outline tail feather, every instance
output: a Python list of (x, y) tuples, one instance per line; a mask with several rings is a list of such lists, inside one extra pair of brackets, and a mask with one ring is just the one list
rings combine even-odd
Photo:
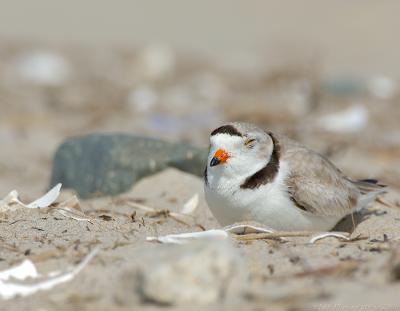
[(378, 180), (376, 179), (362, 179), (355, 181), (358, 182), (365, 183), (374, 184), (378, 184)]
[(358, 188), (362, 194), (360, 200), (357, 210), (358, 210), (364, 207), (371, 202), (373, 202), (377, 197), (379, 195), (383, 194), (387, 192), (386, 188), (387, 186), (379, 183), (378, 180), (372, 179), (365, 179), (361, 180), (353, 181), (353, 182)]
[(358, 187), (362, 194), (367, 194), (373, 192), (383, 193), (386, 192), (386, 189), (385, 189), (387, 186), (378, 182), (378, 180), (372, 179), (363, 179), (361, 180), (353, 181), (354, 184)]

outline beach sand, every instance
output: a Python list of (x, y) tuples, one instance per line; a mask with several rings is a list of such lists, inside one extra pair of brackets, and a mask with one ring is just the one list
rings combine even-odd
[[(56, 308), (60, 310), (127, 310), (134, 306), (150, 310), (166, 307), (144, 300), (136, 289), (138, 280), (132, 272), (142, 265), (146, 265), (144, 253), (157, 255), (157, 249), (171, 246), (146, 241), (146, 237), (175, 233), (197, 231), (219, 227), (208, 209), (203, 197), (203, 184), (201, 179), (173, 169), (167, 170), (142, 180), (129, 192), (118, 197), (93, 199), (81, 202), (81, 207), (85, 214), (91, 218), (90, 222), (76, 220), (43, 210), (19, 209), (1, 216), (0, 229), (2, 233), (0, 271), (27, 258), (31, 259), (42, 273), (73, 265), (97, 246), (101, 251), (72, 281), (31, 296), (2, 302), (0, 310), (48, 310)], [(366, 306), (371, 309), (384, 306), (391, 307), (398, 305), (399, 280), (392, 280), (394, 267), (400, 264), (399, 243), (400, 206), (387, 207), (377, 202), (354, 219), (359, 223), (352, 235), (355, 241), (341, 241), (335, 238), (327, 238), (309, 245), (309, 237), (293, 237), (283, 241), (272, 239), (252, 241), (237, 241), (233, 236), (229, 239), (242, 260), (234, 274), (244, 274), (245, 278), (234, 278), (226, 287), (225, 296), (207, 305), (179, 304), (170, 307), (185, 310), (190, 309), (233, 309), (274, 307), (278, 310), (294, 307), (306, 310), (338, 305), (349, 307)], [(136, 202), (158, 210), (167, 209), (172, 212), (179, 212), (185, 202), (195, 194), (200, 194), (200, 201), (193, 218), (189, 217), (186, 225), (163, 213), (150, 215), (129, 205), (129, 202)], [(352, 228), (349, 217), (338, 226), (338, 230)], [(156, 258), (148, 264), (161, 265), (166, 263)], [(71, 192), (65, 191), (61, 198), (70, 196)]]
[[(155, 64), (143, 62), (142, 51), (128, 50), (109, 52), (101, 51), (94, 57), (86, 50), (46, 47), (50, 51), (66, 59), (72, 75), (60, 84), (46, 85), (21, 78), (15, 67), (21, 55), (28, 55), (36, 46), (9, 43), (0, 50), (1, 110), (0, 121), (0, 199), (15, 188), (20, 193), (22, 202), (30, 202), (48, 190), (53, 154), (66, 137), (96, 132), (122, 132), (165, 139), (169, 141), (185, 141), (207, 148), (210, 131), (229, 119), (257, 122), (263, 127), (286, 134), (325, 155), (352, 178), (378, 178), (389, 187), (384, 204), (376, 202), (355, 217), (357, 225), (350, 242), (328, 237), (311, 245), (308, 237), (290, 237), (285, 241), (274, 239), (240, 241), (233, 236), (229, 237), (230, 245), (211, 244), (172, 246), (146, 241), (146, 237), (219, 228), (204, 200), (202, 179), (173, 169), (168, 169), (140, 181), (127, 192), (115, 197), (102, 197), (79, 201), (81, 208), (90, 221), (81, 221), (64, 216), (53, 210), (21, 208), (0, 214), (0, 272), (29, 258), (42, 274), (74, 266), (93, 250), (99, 247), (99, 252), (73, 280), (50, 289), (24, 298), (0, 301), (0, 310), (162, 310), (166, 309), (189, 310), (264, 310), (363, 310), (372, 309), (389, 310), (399, 308), (400, 276), (400, 194), (400, 142), (398, 93), (378, 97), (367, 90), (350, 89), (350, 94), (336, 94), (323, 88), (325, 76), (302, 63), (298, 66), (286, 65), (275, 70), (261, 65), (237, 71), (219, 66), (218, 62), (173, 54), (174, 65), (166, 71), (159, 70), (156, 77), (146, 75), (145, 69)], [(323, 118), (355, 106), (361, 105), (366, 117), (354, 128), (352, 119), (345, 124), (350, 130), (334, 131), (324, 128)], [(147, 277), (160, 277), (164, 273), (171, 282), (171, 289), (146, 288), (143, 284)], [(193, 217), (175, 217), (196, 193), (200, 200)], [(351, 230), (352, 222), (349, 217), (334, 230)], [(58, 202), (71, 198), (73, 191), (64, 188)], [(185, 302), (172, 294), (174, 289), (192, 298)], [(202, 275), (208, 285), (198, 292), (194, 290), (201, 284)], [(140, 204), (152, 209), (147, 212), (135, 205)], [(199, 258), (204, 258), (204, 264), (192, 264)], [(214, 253), (216, 263), (227, 263), (213, 267)]]

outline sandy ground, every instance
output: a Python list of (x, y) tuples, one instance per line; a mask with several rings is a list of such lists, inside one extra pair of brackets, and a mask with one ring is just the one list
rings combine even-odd
[[(241, 260), (233, 273), (231, 282), (224, 286), (225, 294), (217, 301), (207, 305), (190, 304), (190, 309), (275, 309), (374, 309), (398, 309), (400, 282), (394, 279), (400, 262), (399, 246), (400, 218), (400, 161), (399, 96), (396, 81), (389, 81), (380, 93), (373, 88), (358, 90), (358, 81), (349, 94), (337, 94), (322, 88), (325, 78), (316, 68), (304, 63), (271, 67), (262, 62), (255, 68), (222, 67), (217, 61), (200, 59), (168, 50), (126, 50), (92, 53), (82, 50), (46, 47), (41, 49), (59, 56), (67, 63), (69, 77), (45, 76), (27, 74), (26, 61), (38, 47), (27, 44), (9, 44), (0, 47), (0, 92), (1, 96), (0, 135), (2, 146), (0, 156), (0, 198), (16, 188), (25, 203), (43, 194), (48, 187), (52, 157), (57, 147), (65, 137), (93, 132), (125, 132), (152, 136), (174, 141), (186, 140), (207, 147), (209, 132), (226, 120), (244, 120), (256, 122), (267, 128), (285, 133), (326, 155), (352, 178), (378, 178), (390, 186), (386, 200), (389, 206), (377, 202), (355, 218), (359, 223), (352, 235), (355, 240), (346, 242), (331, 238), (308, 244), (309, 237), (290, 238), (285, 242), (270, 239), (244, 242), (232, 237), (233, 251)], [(145, 300), (136, 289), (138, 280), (132, 272), (147, 263), (148, 257), (170, 247), (145, 241), (145, 237), (180, 232), (197, 231), (219, 227), (204, 202), (202, 179), (174, 170), (168, 170), (138, 182), (130, 192), (114, 198), (106, 197), (80, 202), (82, 209), (91, 221), (79, 221), (44, 210), (19, 210), (0, 215), (0, 271), (29, 258), (45, 273), (75, 264), (97, 246), (101, 251), (75, 279), (48, 291), (24, 298), (0, 302), (0, 310), (127, 310), (136, 307), (151, 310), (167, 308)], [(350, 130), (333, 131), (325, 127), (325, 117), (359, 105), (366, 117), (356, 127), (354, 119), (346, 123)], [(201, 198), (194, 217), (185, 224), (178, 222), (165, 210), (177, 212), (197, 192)], [(133, 201), (164, 211), (148, 214), (129, 205)], [(165, 263), (154, 255), (147, 266), (158, 267)], [(348, 218), (337, 230), (348, 230), (353, 228)], [(187, 310), (189, 305), (172, 304), (169, 308)], [(60, 200), (73, 194), (65, 189)], [(52, 71), (59, 74), (60, 62)]]
[[(119, 197), (88, 200), (82, 203), (82, 210), (93, 219), (89, 222), (75, 220), (43, 211), (22, 209), (2, 215), (0, 224), (1, 236), (1, 255), (0, 270), (28, 258), (35, 262), (42, 273), (74, 264), (97, 245), (101, 251), (73, 281), (29, 297), (1, 302), (1, 310), (113, 310), (126, 310), (135, 305), (143, 309), (165, 308), (149, 302), (144, 302), (133, 285), (137, 280), (129, 273), (145, 263), (141, 262), (144, 253), (149, 254), (157, 248), (172, 247), (144, 241), (146, 237), (181, 232), (197, 231), (202, 229), (218, 228), (202, 197), (203, 180), (173, 169), (169, 169), (141, 181), (129, 192)], [(229, 308), (233, 309), (275, 307), (278, 311), (293, 308), (308, 310), (312, 307), (318, 309), (332, 309), (339, 305), (347, 310), (366, 306), (370, 309), (386, 308), (390, 310), (398, 308), (398, 295), (400, 284), (398, 280), (392, 280), (394, 267), (400, 264), (399, 252), (400, 205), (389, 207), (376, 203), (356, 217), (357, 227), (352, 236), (356, 240), (349, 242), (328, 238), (309, 245), (309, 237), (289, 238), (285, 242), (269, 239), (257, 241), (238, 241), (232, 236), (232, 242), (242, 260), (234, 274), (244, 274), (245, 278), (233, 278), (223, 299), (209, 305), (189, 306), (200, 310)], [(172, 211), (180, 211), (184, 203), (196, 193), (201, 194), (201, 199), (194, 218), (184, 225), (164, 214), (149, 216), (125, 203), (133, 199), (147, 206)], [(338, 226), (337, 230), (348, 230), (352, 228), (351, 219), (347, 219)], [(171, 306), (178, 309), (187, 310), (188, 304)], [(65, 192), (62, 197), (68, 197), (71, 193)], [(152, 264), (163, 264), (154, 259)]]

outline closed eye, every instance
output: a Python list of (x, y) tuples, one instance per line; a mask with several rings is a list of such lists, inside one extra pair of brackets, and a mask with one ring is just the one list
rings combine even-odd
[(250, 148), (254, 147), (254, 145), (256, 141), (255, 139), (249, 139), (247, 140), (246, 140), (244, 144), (246, 144), (244, 145)]

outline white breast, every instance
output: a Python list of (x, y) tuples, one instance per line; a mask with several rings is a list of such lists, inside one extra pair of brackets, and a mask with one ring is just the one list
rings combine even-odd
[(213, 184), (212, 182), (205, 186), (205, 197), (212, 212), (221, 225), (225, 226), (237, 222), (249, 220), (261, 223), (276, 230), (308, 230), (312, 231), (323, 230), (330, 230), (341, 219), (332, 216), (328, 217), (317, 216), (296, 207), (289, 197), (284, 181), (287, 175), (288, 169), (287, 163), (281, 161), (279, 172), (274, 181), (254, 189), (241, 189), (240, 186), (243, 181), (220, 178), (218, 185)]

